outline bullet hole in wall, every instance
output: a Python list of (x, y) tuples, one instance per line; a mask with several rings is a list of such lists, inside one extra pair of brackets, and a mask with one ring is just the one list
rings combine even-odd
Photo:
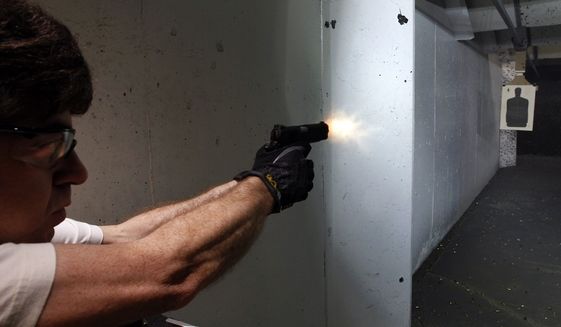
[(409, 20), (408, 19), (408, 18), (400, 13), (399, 13), (397, 17), (398, 18), (398, 22), (402, 25), (407, 24)]
[(331, 28), (330, 27), (335, 30), (337, 22), (336, 20), (333, 20), (329, 21), (325, 21), (324, 25), (326, 29), (327, 28)]

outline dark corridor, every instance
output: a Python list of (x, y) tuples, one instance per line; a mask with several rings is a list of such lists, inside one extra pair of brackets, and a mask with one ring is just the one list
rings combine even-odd
[(525, 155), (527, 154), (553, 156), (561, 156), (561, 81), (543, 81), (539, 86), (536, 96), (534, 123), (534, 131), (530, 132), (520, 131), (517, 132), (517, 139), (518, 155)]

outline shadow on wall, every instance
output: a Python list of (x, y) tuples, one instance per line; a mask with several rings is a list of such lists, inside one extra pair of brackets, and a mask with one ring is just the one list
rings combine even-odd
[[(178, 0), (165, 12), (171, 16), (159, 21), (174, 21), (183, 7), (196, 6), (194, 16), (177, 23), (177, 37), (183, 37), (185, 42), (191, 46), (195, 38), (206, 49), (205, 55), (195, 61), (183, 59), (181, 50), (173, 60), (154, 59), (165, 63), (163, 68), (171, 75), (178, 65), (188, 73), (172, 96), (177, 97), (177, 102), (191, 100), (192, 112), (181, 113), (193, 122), (185, 127), (184, 135), (196, 144), (190, 144), (191, 155), (183, 158), (184, 164), (194, 168), (194, 177), (187, 177), (202, 188), (201, 180), (206, 183), (215, 183), (249, 167), (257, 149), (267, 141), (272, 126), (277, 123), (290, 125), (318, 121), (321, 104), (321, 66), (318, 59), (321, 55), (320, 16), (317, 1), (284, 1), (266, 0), (257, 2), (239, 1), (220, 2), (220, 10), (216, 10), (216, 1), (192, 3)], [(317, 173), (316, 187), (307, 202), (299, 204), (282, 214), (270, 217), (263, 233), (248, 255), (223, 279), (206, 290), (184, 309), (172, 314), (193, 324), (210, 327), (221, 326), (226, 322), (231, 326), (264, 326), (279, 327), (291, 324), (306, 326), (324, 326), (323, 255), (323, 240), (324, 224), (322, 216), (321, 181)], [(157, 189), (172, 195), (180, 191), (169, 192), (164, 189), (171, 183), (181, 183), (162, 166)], [(161, 107), (168, 99), (170, 94), (163, 94), (154, 101)], [(320, 167), (318, 146), (311, 154)], [(179, 130), (183, 126), (180, 122), (165, 121)], [(174, 142), (172, 135), (167, 135), (159, 143)], [(161, 65), (154, 63), (155, 74), (160, 74)], [(193, 75), (197, 70), (204, 73), (199, 77)], [(212, 64), (211, 60), (217, 63), (211, 71)], [(219, 145), (213, 142), (220, 137)]]
[[(231, 179), (235, 174), (250, 167), (257, 149), (268, 140), (270, 130), (275, 123), (293, 124), (319, 121), (321, 104), (321, 4), (316, 0), (209, 1), (158, 0), (126, 1), (101, 0), (97, 2), (68, 0), (52, 1), (40, 0), (76, 33), (95, 77), (95, 101), (90, 113), (75, 122), (80, 134), (80, 154), (91, 173), (87, 185), (76, 189), (71, 215), (95, 223), (114, 223), (153, 204), (191, 196), (215, 184)], [(322, 208), (320, 174), (315, 188), (306, 203), (298, 204), (284, 215), (272, 216), (258, 242), (238, 266), (223, 279), (202, 293), (189, 306), (172, 315), (198, 326), (260, 326), (278, 327), (294, 324), (300, 326), (324, 326), (323, 238), (325, 229), (322, 215), (315, 208)], [(313, 154), (317, 162), (320, 151), (315, 147)]]
[[(190, 188), (198, 190), (232, 177), (232, 173), (245, 169), (250, 165), (256, 148), (265, 142), (273, 123), (288, 120), (286, 86), (286, 5), (273, 1), (265, 1), (256, 6), (249, 6), (245, 3), (221, 2), (218, 11), (214, 6), (217, 1), (199, 2), (169, 1), (164, 7), (158, 1), (144, 1), (144, 20), (147, 30), (162, 31), (147, 34), (146, 38), (150, 47), (157, 50), (150, 52), (147, 61), (147, 74), (152, 80), (160, 81), (160, 85), (150, 83), (147, 92), (149, 106), (154, 168), (154, 185), (156, 201), (167, 200), (185, 190), (185, 180), (177, 179), (177, 174), (185, 176)], [(175, 162), (171, 167), (176, 169), (176, 174), (170, 172), (170, 155)], [(168, 36), (170, 30), (175, 32), (176, 36)], [(179, 154), (176, 149), (184, 149)]]

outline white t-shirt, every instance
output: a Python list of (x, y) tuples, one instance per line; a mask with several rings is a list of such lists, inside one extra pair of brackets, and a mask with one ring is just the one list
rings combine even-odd
[(63, 222), (55, 227), (55, 233), (51, 241), (52, 243), (69, 244), (101, 244), (103, 240), (103, 234), (101, 228), (98, 226), (92, 225), (74, 220), (67, 217)]
[[(25, 244), (4, 243), (0, 245), (0, 326), (27, 327), (35, 326), (48, 297), (54, 279), (56, 266), (56, 253), (52, 243)], [(54, 243), (64, 243), (101, 244), (103, 237), (101, 229), (97, 226), (86, 224), (71, 219), (67, 219), (55, 228), (55, 234), (52, 241)]]

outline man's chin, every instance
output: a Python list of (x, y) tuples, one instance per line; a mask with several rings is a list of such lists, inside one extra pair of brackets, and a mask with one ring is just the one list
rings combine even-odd
[(28, 234), (20, 237), (16, 239), (13, 239), (9, 242), (20, 243), (47, 243), (51, 242), (55, 232), (54, 231), (54, 227), (52, 227), (45, 229), (35, 230), (32, 234)]
[(54, 235), (54, 228), (50, 228), (45, 234), (45, 240), (41, 241), (44, 242), (51, 242), (52, 239)]

